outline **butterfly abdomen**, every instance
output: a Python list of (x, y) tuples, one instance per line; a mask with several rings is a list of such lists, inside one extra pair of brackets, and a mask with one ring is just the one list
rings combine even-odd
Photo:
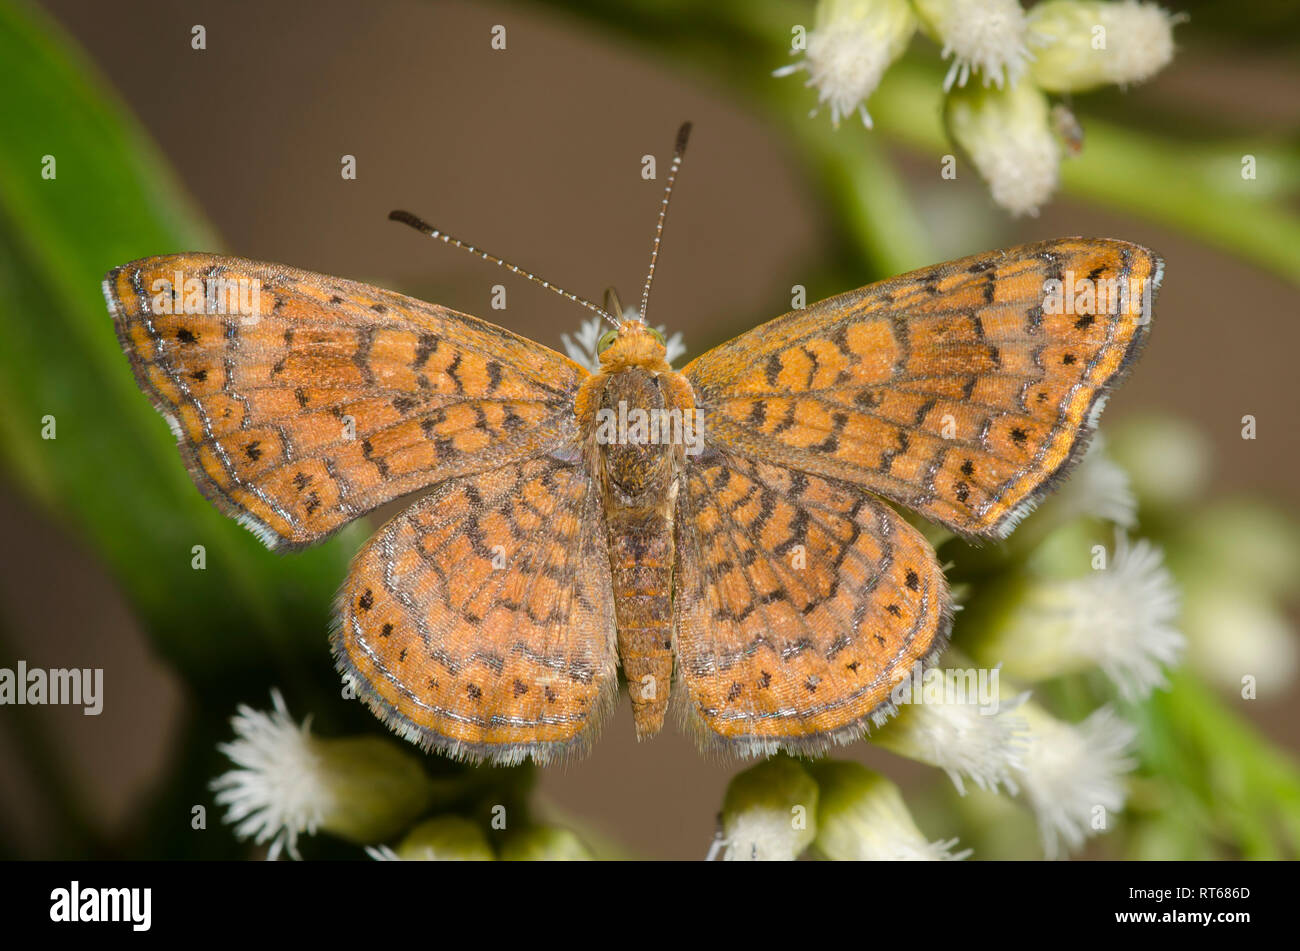
[(608, 542), (617, 629), (617, 647), (629, 689), (638, 739), (655, 735), (663, 725), (669, 695), (673, 665), (671, 593), (674, 546), (671, 516), (667, 517), (656, 508), (614, 506), (606, 511)]
[(681, 394), (669, 376), (641, 366), (629, 366), (603, 376), (592, 384), (599, 388), (595, 411), (589, 420), (603, 494), (619, 654), (632, 701), (637, 734), (641, 739), (656, 734), (663, 726), (673, 672), (672, 575), (675, 561), (673, 515), (683, 450), (680, 439), (672, 439), (671, 427), (659, 427), (665, 413), (677, 406), (680, 419)]

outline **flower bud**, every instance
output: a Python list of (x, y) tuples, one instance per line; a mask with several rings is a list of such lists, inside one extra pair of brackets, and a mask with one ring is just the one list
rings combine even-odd
[(956, 840), (930, 842), (917, 827), (897, 786), (882, 776), (855, 762), (822, 760), (809, 766), (821, 791), (815, 847), (820, 854), (831, 860), (948, 860), (965, 858), (970, 851), (954, 854), (950, 851)]
[(1043, 93), (1029, 82), (1024, 81), (1003, 89), (988, 89), (972, 85), (952, 91), (946, 99), (945, 119), (950, 137), (969, 157), (979, 173), (988, 183), (994, 202), (1014, 215), (1035, 215), (1055, 190), (1059, 178), (1060, 146), (1050, 126), (1048, 101)]
[(1174, 51), (1172, 28), (1177, 19), (1156, 4), (1125, 0), (1114, 2), (1103, 0), (1045, 0), (1029, 12), (1029, 42), (1036, 52), (1030, 71), (1033, 81), (1048, 92), (1061, 93), (1081, 92), (1106, 84), (1127, 84), (1145, 81), (1169, 63)]
[(924, 31), (942, 45), (942, 57), (953, 60), (944, 81), (944, 90), (949, 91), (954, 85), (965, 86), (972, 71), (980, 73), (984, 84), (1002, 87), (1004, 82), (1015, 83), (1032, 57), (1027, 48), (1027, 18), (1018, 0), (913, 0)]
[(481, 828), (469, 819), (454, 815), (445, 815), (429, 819), (415, 826), (392, 851), (383, 853), (382, 857), (411, 861), (489, 861), (495, 859), (492, 850)]
[(325, 830), (355, 843), (383, 840), (403, 829), (429, 805), (435, 788), (416, 755), (389, 740), (371, 736), (327, 740), (311, 735), (308, 720), (300, 726), (293, 721), (278, 690), (272, 690), (273, 710), (267, 713), (241, 705), (231, 723), (238, 739), (218, 747), (238, 767), (211, 782), (218, 803), (228, 806), (225, 821), (236, 825), (236, 836), (270, 844), (267, 857), (274, 860), (282, 849), (298, 859), (297, 836)]
[(725, 796), (722, 813), (722, 830), (725, 860), (793, 860), (811, 844), (816, 833), (818, 797), (817, 785), (805, 769), (792, 759), (781, 756), (763, 762), (732, 777)]
[(789, 75), (801, 69), (809, 72), (808, 87), (816, 87), (819, 105), (829, 105), (833, 124), (857, 111), (866, 127), (871, 129), (872, 121), (865, 105), (867, 98), (875, 91), (888, 67), (903, 53), (917, 28), (916, 16), (907, 0), (820, 0), (816, 9), (814, 28), (807, 36), (807, 46), (804, 61), (775, 71), (775, 76)]
[(576, 833), (566, 828), (555, 826), (530, 826), (510, 834), (501, 848), (499, 859), (507, 861), (587, 861), (594, 857)]

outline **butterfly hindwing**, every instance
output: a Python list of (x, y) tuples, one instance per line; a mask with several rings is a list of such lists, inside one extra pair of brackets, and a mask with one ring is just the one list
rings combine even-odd
[[(898, 277), (789, 313), (709, 351), (683, 369), (706, 416), (706, 443), (735, 455), (766, 460), (860, 485), (964, 535), (1000, 537), (1078, 460), (1106, 396), (1140, 348), (1147, 332), (1150, 298), (1160, 279), (1161, 261), (1143, 247), (1115, 240), (1060, 239), (969, 257)], [(1088, 296), (1053, 291), (1074, 286), (1100, 289)]]
[(775, 751), (816, 752), (860, 736), (868, 727), (873, 714), (884, 715), (894, 683), (944, 647), (950, 623), (947, 585), (930, 544), (892, 509), (852, 485), (715, 451), (686, 465), (677, 505), (678, 574), (674, 594), (678, 679), (685, 684), (687, 721), (703, 745), (751, 756)]
[(340, 596), (339, 623), (332, 646), (341, 670), (352, 679), (365, 702), (393, 729), (423, 746), (463, 758), (510, 764), (531, 756), (540, 763), (584, 750), (617, 691), (613, 600), (599, 495), (584, 469), (547, 456), (448, 481), (385, 525), (357, 555)]
[(271, 547), (308, 545), (382, 503), (441, 480), (545, 452), (571, 437), (573, 395), (586, 371), (554, 351), (475, 318), (363, 284), (275, 265), (205, 254), (178, 254), (140, 260), (112, 270), (103, 285), (121, 343), (142, 387), (177, 432), (183, 457), (196, 484), (220, 509), (252, 527)]

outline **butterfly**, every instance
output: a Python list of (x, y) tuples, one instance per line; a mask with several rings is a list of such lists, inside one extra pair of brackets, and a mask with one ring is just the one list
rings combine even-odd
[(594, 373), (549, 348), (476, 318), (372, 286), (277, 265), (196, 252), (146, 258), (112, 269), (103, 285), (120, 341), (142, 389), (170, 422), (199, 491), (277, 550), (311, 545), (393, 498), (428, 491), (377, 531), (356, 556), (340, 594), (331, 645), (340, 673), (387, 726), (423, 748), (474, 761), (543, 763), (586, 751), (616, 698), (621, 666), (640, 739), (660, 731), (671, 699), (702, 747), (749, 757), (781, 750), (810, 755), (859, 737), (889, 713), (891, 686), (945, 648), (952, 617), (948, 587), (932, 546), (886, 499), (968, 539), (1001, 539), (1079, 460), (1107, 396), (1141, 350), (1163, 265), (1150, 250), (1121, 240), (1066, 238), (999, 250), (928, 267), (794, 310), (706, 352), (677, 372), (667, 364), (663, 337), (644, 320), (669, 198), (690, 125), (679, 132), (639, 312), (594, 305), (399, 211), (390, 216), (519, 273), (610, 319)]

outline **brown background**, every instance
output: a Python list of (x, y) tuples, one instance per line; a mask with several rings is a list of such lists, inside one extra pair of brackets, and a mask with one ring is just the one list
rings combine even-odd
[[(553, 346), (586, 315), (560, 298), (385, 220), (388, 210), (403, 206), (588, 298), (614, 283), (626, 300), (637, 298), (662, 185), (640, 179), (640, 156), (653, 153), (664, 163), (677, 123), (690, 117), (696, 129), (660, 261), (651, 321), (685, 333), (690, 354), (789, 309), (789, 287), (812, 279), (831, 240), (797, 164), (778, 133), (724, 88), (564, 15), (497, 3), (439, 2), (193, 3), (48, 0), (45, 5), (81, 44), (162, 149), (230, 252), (373, 282), (475, 313)], [(1155, 247), (1168, 261), (1153, 340), (1140, 366), (1106, 412), (1110, 422), (1135, 408), (1171, 410), (1199, 422), (1214, 443), (1216, 490), (1266, 493), (1294, 507), (1299, 498), (1294, 357), (1300, 340), (1293, 289), (1280, 279), (1148, 223), (1058, 199), (1037, 219), (1008, 222), (969, 178), (939, 183), (937, 156), (897, 153), (943, 256), (974, 253), (948, 209), (998, 220), (997, 244), (1078, 233), (1121, 237)], [(18, 612), (16, 633), (30, 665), (109, 666), (113, 681), (136, 685), (95, 719), (56, 707), (41, 711), (66, 747), (100, 818), (117, 822), (164, 764), (182, 691), (150, 653), (128, 606), (90, 556), (17, 499), (1, 498), (0, 515), (24, 553), (0, 574), (0, 593)], [(637, 745), (625, 701), (587, 760), (543, 772), (542, 792), (561, 811), (583, 817), (643, 855), (700, 857), (733, 765), (710, 763), (670, 728), (651, 743)], [(1295, 63), (1190, 49), (1153, 83), (1129, 94), (1149, 111), (1203, 112), (1260, 138), (1300, 125), (1300, 110)], [(0, 803), (31, 847), (49, 840), (37, 780), (0, 770)], [(1295, 746), (1294, 694), (1251, 710), (1270, 733)], [(924, 771), (858, 745), (852, 754), (881, 764), (903, 781)], [(1259, 419), (1259, 439), (1242, 442), (1239, 419), (1249, 412)], [(508, 310), (490, 310), (490, 287), (508, 287)], [(357, 156), (358, 180), (340, 179), (342, 154)], [(507, 51), (489, 48), (492, 25), (508, 27)], [(207, 51), (190, 49), (190, 27), (207, 27)], [(809, 288), (814, 297), (847, 288)]]

